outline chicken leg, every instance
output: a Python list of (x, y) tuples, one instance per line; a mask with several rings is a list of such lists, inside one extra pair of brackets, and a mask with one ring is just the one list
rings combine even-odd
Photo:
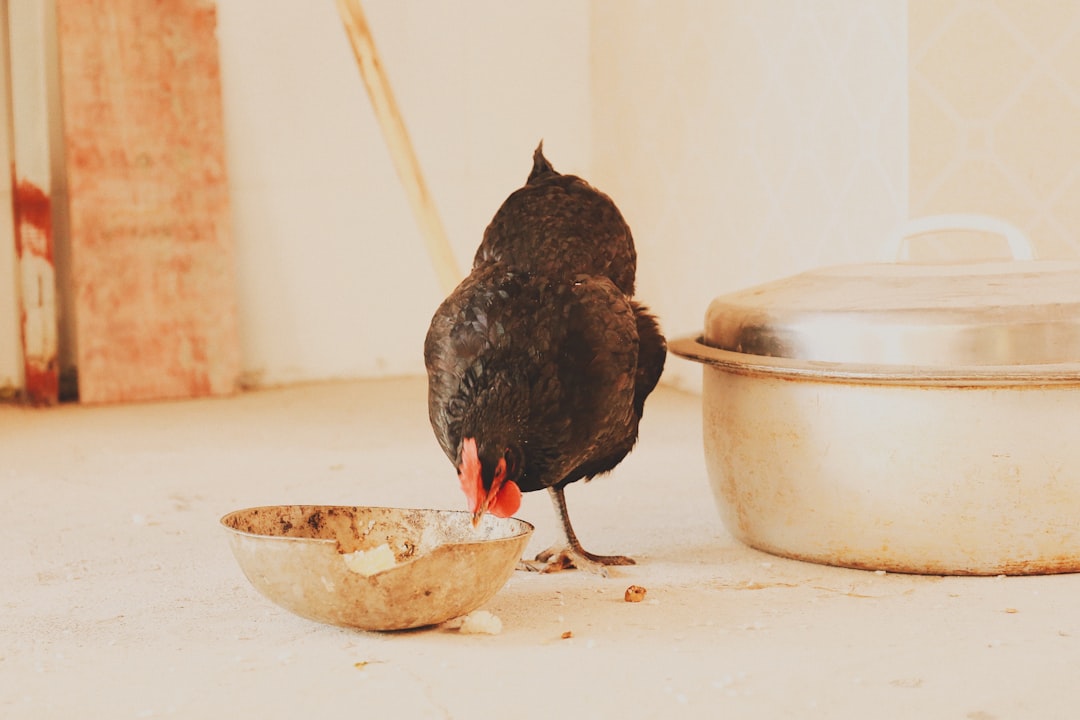
[(572, 527), (569, 517), (563, 487), (556, 486), (549, 489), (553, 505), (560, 519), (563, 536), (563, 542), (558, 543), (538, 554), (535, 563), (524, 562), (528, 569), (544, 572), (554, 572), (574, 567), (607, 576), (607, 567), (617, 565), (632, 565), (636, 563), (631, 557), (596, 555), (585, 550), (581, 545)]

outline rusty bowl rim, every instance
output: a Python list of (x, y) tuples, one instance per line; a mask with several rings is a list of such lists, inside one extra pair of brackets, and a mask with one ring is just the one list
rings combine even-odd
[[(428, 514), (472, 515), (468, 511), (434, 508), (329, 504), (285, 503), (248, 506), (227, 512), (219, 518), (219, 523), (225, 530), (234, 535), (266, 540), (306, 543), (316, 545), (339, 545), (335, 538), (311, 538), (250, 532), (233, 527), (226, 521), (231, 517), (248, 512), (290, 507), (317, 508), (336, 508), (352, 510), (385, 510), (405, 512), (418, 512)], [(512, 540), (535, 533), (535, 525), (518, 517), (498, 518), (500, 522), (517, 523), (517, 530), (508, 536), (470, 541), (450, 541), (442, 543), (430, 552), (433, 552), (439, 548), (450, 546), (486, 545)]]

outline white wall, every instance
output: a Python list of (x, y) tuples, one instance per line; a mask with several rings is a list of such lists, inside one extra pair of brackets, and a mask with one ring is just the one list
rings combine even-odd
[[(422, 344), (427, 325), (442, 296), (375, 119), (333, 2), (267, 3), (260, 0), (220, 0), (219, 25), (227, 147), (238, 262), (240, 322), (246, 380), (257, 384), (423, 372)], [(462, 267), (466, 267), (488, 221), (507, 194), (525, 181), (535, 144), (542, 137), (550, 159), (563, 171), (585, 172), (591, 163), (588, 6), (585, 2), (506, 3), (500, 0), (411, 2), (368, 0), (363, 6), (435, 200)]]
[[(782, 0), (593, 0), (592, 29), (595, 181), (617, 200), (633, 228), (639, 249), (639, 295), (657, 311), (669, 337), (700, 333), (708, 302), (717, 295), (818, 266), (875, 260), (879, 243), (892, 226), (907, 216), (907, 0), (845, 0), (833, 3), (805, 3)], [(700, 388), (701, 367), (672, 357), (667, 364), (664, 381), (692, 389)]]

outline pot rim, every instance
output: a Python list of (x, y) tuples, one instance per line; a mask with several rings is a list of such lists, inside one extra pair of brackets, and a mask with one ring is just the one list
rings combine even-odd
[(889, 365), (827, 362), (755, 355), (707, 346), (701, 334), (679, 338), (668, 343), (669, 351), (679, 357), (734, 374), (771, 376), (791, 380), (856, 384), (950, 387), (1068, 386), (1073, 385), (1080, 387), (1080, 362), (1039, 365), (990, 365), (943, 367), (925, 367), (910, 365)]

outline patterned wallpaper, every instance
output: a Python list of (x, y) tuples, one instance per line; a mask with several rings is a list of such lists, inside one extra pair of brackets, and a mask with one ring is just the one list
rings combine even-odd
[(912, 215), (959, 211), (988, 213), (1006, 219), (1025, 231), (1041, 257), (1076, 257), (1080, 250), (1080, 3), (1068, 0), (913, 0), (909, 4), (910, 128), (910, 199)]

